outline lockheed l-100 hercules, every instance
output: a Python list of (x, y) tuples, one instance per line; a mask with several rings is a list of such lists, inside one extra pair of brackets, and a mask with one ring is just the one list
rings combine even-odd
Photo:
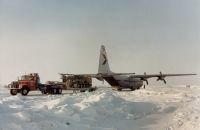
[(195, 74), (162, 74), (161, 72), (158, 74), (148, 74), (144, 73), (143, 75), (137, 75), (134, 73), (115, 73), (111, 71), (109, 65), (107, 56), (106, 51), (104, 46), (102, 44), (100, 52), (99, 66), (98, 73), (96, 74), (84, 74), (82, 75), (87, 75), (97, 79), (101, 81), (106, 81), (114, 88), (120, 91), (120, 90), (129, 88), (127, 89), (133, 90), (140, 89), (143, 85), (144, 80), (148, 86), (148, 79), (151, 78), (156, 77), (157, 79), (157, 81), (163, 81), (166, 85), (166, 81), (165, 78), (167, 77), (178, 76), (182, 76), (197, 75)]

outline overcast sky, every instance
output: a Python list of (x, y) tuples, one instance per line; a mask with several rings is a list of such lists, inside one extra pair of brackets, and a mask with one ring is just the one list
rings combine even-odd
[[(40, 74), (42, 81), (51, 80), (59, 80), (58, 72), (69, 73), (96, 73), (98, 69), (99, 51), (101, 43), (105, 45), (107, 50), (111, 69), (115, 72), (136, 72), (137, 74), (150, 73), (157, 73), (161, 71), (164, 73), (200, 73), (200, 0), (0, 0), (0, 83), (5, 84), (16, 79), (19, 75), (31, 72), (37, 72)], [(200, 84), (199, 76), (194, 77), (180, 78), (172, 78), (168, 79), (169, 84)]]

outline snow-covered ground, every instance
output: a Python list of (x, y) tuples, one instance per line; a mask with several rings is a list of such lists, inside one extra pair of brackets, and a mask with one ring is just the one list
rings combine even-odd
[(171, 87), (147, 87), (149, 88), (135, 91), (125, 91), (121, 92), (113, 91), (108, 88), (99, 88), (96, 92), (87, 93), (70, 94), (66, 92), (62, 95), (42, 95), (38, 92), (32, 92), (27, 96), (24, 97), (19, 94), (16, 96), (10, 96), (9, 91), (1, 87), (0, 92), (0, 130), (200, 130), (200, 88), (197, 86), (193, 86), (189, 88), (182, 86)]

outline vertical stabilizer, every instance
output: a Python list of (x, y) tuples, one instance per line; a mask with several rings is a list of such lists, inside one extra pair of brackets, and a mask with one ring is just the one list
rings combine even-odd
[(108, 62), (107, 54), (106, 53), (105, 47), (106, 46), (102, 45), (100, 50), (100, 54), (99, 65), (98, 73), (105, 74), (113, 73), (110, 71), (110, 70)]

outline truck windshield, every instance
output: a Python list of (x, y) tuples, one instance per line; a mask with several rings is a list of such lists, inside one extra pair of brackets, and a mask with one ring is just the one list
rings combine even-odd
[(21, 75), (21, 80), (33, 80), (33, 76), (23, 75), (22, 77)]

